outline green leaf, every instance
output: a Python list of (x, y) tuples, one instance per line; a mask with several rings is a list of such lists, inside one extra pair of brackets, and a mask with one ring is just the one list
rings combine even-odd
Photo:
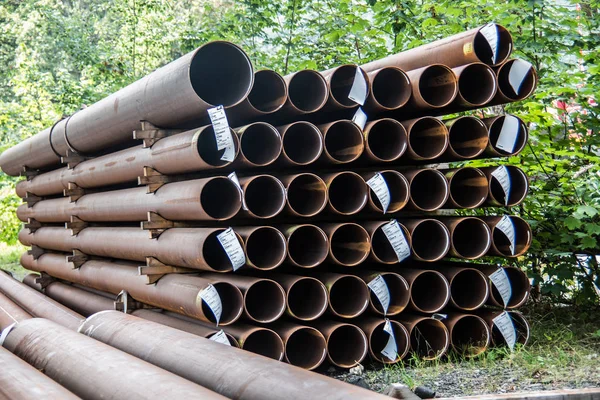
[(589, 236), (582, 239), (581, 242), (582, 247), (589, 249), (597, 249), (598, 244), (595, 238)]
[(581, 222), (580, 220), (574, 217), (567, 217), (563, 222), (565, 223), (564, 224), (568, 229), (573, 230), (580, 228), (582, 223)]
[(588, 215), (589, 217), (593, 217), (597, 215), (599, 211), (595, 208), (591, 206), (585, 205), (581, 206), (580, 205), (577, 209), (576, 214), (581, 215)]

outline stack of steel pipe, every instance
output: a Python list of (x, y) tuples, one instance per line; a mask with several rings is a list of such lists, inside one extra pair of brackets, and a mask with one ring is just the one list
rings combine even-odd
[[(538, 76), (525, 60), (511, 59), (512, 37), (502, 26), (492, 24), (362, 65), (342, 65), (323, 72), (305, 70), (283, 77), (271, 70), (255, 71), (243, 50), (227, 42), (211, 42), (95, 104), (76, 113), (0, 155), (0, 167), (9, 174), (27, 177), (17, 185), (17, 194), (25, 200), (16, 213), (25, 226), (18, 239), (32, 249), (20, 259), (23, 266), (42, 275), (26, 278), (26, 283), (85, 317), (115, 308), (139, 318), (311, 370), (325, 363), (348, 369), (368, 358), (387, 365), (412, 354), (434, 360), (451, 351), (473, 358), (492, 345), (513, 347), (528, 342), (528, 321), (514, 309), (526, 303), (530, 284), (524, 272), (509, 264), (527, 251), (533, 238), (527, 221), (511, 213), (526, 197), (529, 179), (519, 167), (502, 163), (502, 159), (519, 153), (527, 143), (527, 127), (522, 118), (509, 114), (486, 118), (469, 111), (521, 100), (533, 94)], [(134, 355), (139, 349), (133, 341), (123, 346)], [(48, 317), (37, 310), (22, 306), (35, 317)], [(10, 294), (0, 280), (0, 291)]]

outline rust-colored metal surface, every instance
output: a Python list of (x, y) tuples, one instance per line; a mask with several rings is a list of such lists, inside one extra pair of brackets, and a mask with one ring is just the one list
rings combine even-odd
[(287, 322), (280, 322), (268, 326), (280, 335), (284, 342), (285, 348), (284, 358), (288, 363), (301, 368), (309, 370), (313, 370), (322, 364), (326, 358), (327, 352), (327, 341), (321, 332), (314, 328), (308, 326), (295, 324)]
[(472, 63), (451, 69), (457, 77), (458, 87), (458, 94), (451, 107), (470, 108), (474, 108), (483, 106), (490, 102), (496, 94), (498, 87), (495, 73), (491, 67), (483, 63)]
[(328, 291), (328, 297), (329, 311), (339, 318), (355, 318), (362, 314), (367, 308), (369, 304), (369, 289), (364, 281), (358, 277), (353, 275), (333, 273), (329, 272), (317, 272), (310, 275), (317, 278), (324, 284)]
[(442, 321), (448, 330), (451, 346), (456, 352), (468, 358), (474, 357), (481, 354), (486, 351), (491, 342), (491, 334), (490, 329), (485, 320), (478, 316), (469, 314), (448, 313), (446, 318), (443, 318)]
[(369, 300), (370, 308), (374, 313), (385, 316), (391, 316), (396, 315), (404, 311), (408, 305), (411, 297), (410, 287), (407, 281), (400, 275), (394, 272), (375, 271), (367, 270), (363, 270), (355, 272), (368, 284), (379, 276), (383, 279), (390, 295), (388, 309), (384, 310), (383, 306), (374, 291), (370, 290)]
[[(363, 227), (369, 232), (371, 240), (371, 248), (370, 259), (378, 263), (387, 264), (395, 264), (399, 262), (398, 257), (388, 238), (383, 231), (382, 227), (390, 221), (367, 221), (362, 223)], [(409, 247), (411, 247), (411, 237), (410, 233), (406, 227), (399, 223), (399, 225), (402, 230), (404, 236)]]
[(476, 267), (481, 271), (488, 276), (494, 273), (500, 268), (504, 270), (510, 284), (511, 292), (510, 298), (507, 304), (505, 304), (500, 293), (494, 284), (489, 280), (490, 293), (488, 301), (488, 304), (508, 309), (515, 309), (525, 304), (528, 300), (531, 289), (531, 285), (526, 273), (519, 268), (513, 266), (501, 267), (484, 264), (477, 264)]
[(406, 73), (402, 69), (395, 67), (385, 67), (368, 73), (369, 79), (371, 83), (371, 90), (365, 104), (365, 108), (368, 113), (377, 114), (382, 112), (395, 110), (404, 106), (409, 100), (412, 94), (411, 83), (409, 78)]
[(286, 204), (286, 190), (282, 182), (272, 175), (261, 174), (242, 178), (239, 179), (244, 198), (243, 206), (239, 213), (242, 216), (262, 219), (273, 218), (283, 211)]
[(352, 368), (364, 360), (368, 353), (368, 344), (366, 335), (360, 328), (355, 325), (347, 323), (322, 320), (320, 321), (315, 321), (312, 325), (322, 333), (326, 340), (327, 344), (327, 359), (334, 365), (341, 368)]
[(449, 139), (448, 136), (448, 130), (442, 121), (432, 117), (423, 117), (401, 122), (407, 132), (408, 140), (408, 146), (405, 157), (410, 159), (419, 161), (424, 160), (431, 160), (440, 157), (445, 151), (448, 146)]
[(324, 164), (345, 164), (356, 160), (362, 155), (365, 148), (365, 139), (362, 131), (359, 126), (350, 120), (339, 120), (318, 126), (323, 136), (324, 149), (319, 160)]
[(434, 211), (444, 206), (450, 195), (450, 185), (443, 173), (435, 169), (426, 168), (404, 171), (401, 172), (407, 179), (409, 183), (410, 196), (406, 208), (422, 211)]
[(327, 186), (328, 192), (328, 210), (334, 214), (349, 215), (356, 214), (364, 208), (367, 203), (369, 189), (364, 179), (359, 175), (354, 172), (348, 171), (339, 172), (321, 175)]
[(448, 303), (450, 299), (450, 286), (444, 275), (437, 271), (433, 270), (421, 270), (404, 267), (395, 271), (404, 278), (409, 285), (410, 289), (410, 297), (409, 308), (415, 311), (429, 314), (438, 312), (444, 308)]
[[(479, 169), (487, 176), (488, 182), (488, 195), (485, 203), (492, 206), (510, 207), (515, 206), (523, 202), (529, 190), (529, 184), (527, 175), (518, 167), (510, 165), (505, 165), (498, 167), (485, 167)], [(500, 181), (491, 174), (499, 169), (506, 168), (506, 173), (510, 182), (510, 190), (508, 194), (508, 199)]]
[(324, 148), (323, 137), (318, 127), (307, 121), (298, 121), (287, 125), (276, 127), (281, 134), (282, 140), (282, 151), (277, 163), (284, 166), (303, 166), (311, 164), (317, 160), (323, 152)]
[(44, 294), (54, 300), (77, 312), (86, 317), (100, 311), (115, 309), (114, 299), (111, 299), (91, 293), (73, 286), (59, 282), (52, 282), (45, 287)]
[(287, 175), (279, 178), (286, 188), (287, 205), (285, 210), (289, 215), (304, 217), (311, 217), (316, 215), (323, 211), (327, 205), (328, 198), (327, 193), (327, 186), (323, 180), (318, 176), (312, 173), (302, 173), (293, 175)]
[(537, 73), (534, 67), (530, 65), (520, 84), (516, 88), (509, 80), (509, 76), (512, 68), (519, 68), (518, 63), (526, 63), (522, 60), (516, 59), (510, 59), (503, 63), (496, 71), (498, 84), (498, 91), (495, 96), (490, 105), (503, 104), (523, 100), (532, 95), (536, 88), (538, 79)]
[(287, 240), (288, 261), (295, 266), (303, 268), (313, 268), (324, 262), (329, 253), (329, 239), (326, 233), (320, 227), (310, 224), (301, 224), (297, 225), (285, 225), (280, 227)]
[[(386, 184), (390, 198), (386, 213), (392, 213), (400, 211), (408, 204), (410, 193), (409, 183), (405, 176), (399, 172), (394, 170), (380, 170), (382, 171), (363, 173), (362, 176), (365, 181), (367, 181), (377, 173), (381, 174)], [(380, 213), (384, 212), (381, 202), (371, 187), (369, 190), (369, 198), (368, 207), (376, 212)]]
[[(524, 346), (529, 342), (530, 334), (530, 327), (529, 323), (522, 313), (514, 310), (509, 310), (508, 313), (512, 320), (516, 335), (516, 342)], [(494, 345), (499, 346), (506, 343), (502, 334), (495, 324), (493, 320), (495, 318), (505, 311), (501, 310), (481, 309), (483, 310), (478, 310), (477, 314), (486, 321), (491, 331), (491, 338)]]
[(256, 122), (239, 128), (235, 131), (239, 137), (239, 145), (240, 149), (239, 154), (233, 163), (233, 167), (238, 168), (252, 168), (268, 166), (277, 160), (281, 153), (282, 149), (282, 140), (279, 132), (276, 128), (269, 124), (264, 122)]
[(449, 139), (448, 147), (441, 158), (445, 160), (460, 160), (476, 158), (484, 152), (489, 144), (488, 129), (481, 119), (473, 116), (463, 116), (459, 118), (443, 121), (448, 129)]
[(406, 328), (398, 322), (393, 320), (389, 320), (394, 334), (394, 339), (396, 347), (396, 357), (392, 359), (383, 354), (382, 351), (387, 345), (390, 339), (390, 335), (384, 329), (386, 321), (379, 318), (367, 317), (356, 320), (356, 324), (360, 327), (367, 336), (369, 351), (371, 358), (384, 364), (394, 364), (405, 358), (410, 349), (410, 345), (409, 334)]
[(283, 107), (272, 116), (277, 120), (289, 120), (302, 115), (316, 112), (323, 108), (327, 102), (329, 95), (329, 90), (327, 82), (321, 73), (311, 70), (303, 70), (284, 76), (288, 90), (288, 95), (287, 100)]
[(471, 167), (463, 167), (458, 169), (440, 170), (445, 175), (448, 180), (449, 188), (449, 196), (443, 208), (458, 208), (471, 209), (479, 207), (485, 202), (488, 197), (488, 177), (480, 169)]
[(511, 248), (512, 244), (510, 239), (505, 232), (498, 224), (502, 220), (503, 216), (487, 216), (482, 218), (488, 225), (492, 233), (492, 241), (489, 253), (491, 255), (496, 255), (506, 257), (517, 257), (524, 254), (528, 250), (531, 245), (532, 239), (532, 230), (528, 223), (520, 217), (512, 215), (507, 217), (514, 228), (514, 252)]
[(329, 260), (335, 264), (350, 267), (356, 266), (364, 261), (368, 256), (371, 250), (370, 235), (361, 225), (354, 223), (332, 223), (319, 225), (328, 236), (329, 240)]
[(20, 321), (32, 318), (33, 317), (22, 308), (1, 292), (0, 293), (0, 331), (4, 330), (9, 326)]
[(400, 122), (390, 118), (385, 118), (367, 122), (363, 131), (365, 139), (365, 147), (362, 159), (370, 163), (376, 163), (391, 162), (400, 158), (405, 152), (408, 146), (408, 139), (406, 130)]
[(476, 259), (485, 255), (491, 247), (491, 230), (484, 221), (477, 217), (446, 217), (439, 220), (446, 225), (450, 233), (450, 254), (456, 257), (466, 259)]
[[(450, 304), (459, 310), (470, 311), (481, 308), (489, 298), (491, 289), (490, 288), (487, 275), (479, 271), (481, 264), (464, 264), (454, 263), (449, 265), (441, 264), (435, 264), (434, 269), (445, 276), (450, 285)], [(433, 268), (429, 264), (419, 264), (414, 266), (425, 268)]]
[(411, 251), (413, 259), (421, 261), (432, 262), (440, 260), (448, 254), (451, 246), (451, 239), (449, 229), (441, 222), (434, 219), (402, 219), (398, 221), (403, 224), (410, 232), (411, 242)]
[(394, 318), (402, 323), (409, 333), (411, 351), (426, 360), (433, 360), (438, 359), (446, 353), (450, 344), (450, 336), (447, 328), (440, 320), (430, 317), (414, 315), (404, 313)]
[(285, 260), (287, 253), (287, 241), (283, 233), (276, 228), (269, 226), (236, 226), (235, 231), (241, 239), (246, 255), (246, 265), (250, 267), (262, 270), (270, 270), (279, 267)]
[(424, 67), (406, 71), (411, 83), (412, 95), (405, 108), (398, 111), (403, 114), (406, 108), (414, 113), (417, 112), (424, 114), (432, 110), (446, 107), (454, 101), (458, 93), (458, 82), (457, 77), (451, 68), (443, 64), (431, 64)]
[[(528, 139), (528, 130), (526, 124), (519, 118), (513, 115), (508, 114), (487, 118), (482, 120), (488, 129), (489, 142), (485, 152), (485, 154), (491, 157), (505, 157), (515, 155), (522, 151), (526, 144)], [(514, 148), (511, 152), (498, 147), (498, 138), (503, 131), (508, 135), (515, 138), (514, 141)], [(509, 122), (511, 118), (516, 118), (517, 121), (513, 120), (514, 124)], [(505, 123), (508, 126), (504, 127)]]

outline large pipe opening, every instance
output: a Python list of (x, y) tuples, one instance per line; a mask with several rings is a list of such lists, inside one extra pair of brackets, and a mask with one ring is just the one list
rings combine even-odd
[(294, 230), (288, 237), (288, 256), (293, 263), (301, 267), (308, 268), (312, 268), (324, 262), (329, 252), (328, 236), (319, 228), (313, 225), (303, 225)]
[(260, 70), (255, 73), (254, 78), (254, 84), (248, 96), (249, 103), (257, 110), (263, 113), (271, 113), (277, 111), (285, 104), (287, 97), (287, 88), (284, 79), (277, 73), (271, 70)]
[(370, 238), (368, 232), (360, 225), (352, 223), (346, 223), (338, 226), (332, 234), (330, 240), (330, 254), (336, 263), (346, 266), (354, 266), (359, 264), (366, 259), (370, 251)]
[(456, 256), (467, 259), (474, 259), (479, 258), (486, 254), (491, 245), (491, 233), (487, 224), (478, 218), (472, 217), (466, 217), (455, 224), (451, 237), (452, 247)]
[(516, 88), (512, 85), (509, 79), (510, 73), (513, 68), (522, 68), (523, 63), (527, 63), (525, 61), (518, 59), (514, 59), (508, 61), (499, 68), (498, 73), (498, 90), (511, 101), (520, 101), (530, 96), (535, 89), (537, 81), (536, 73), (533, 67), (531, 66), (523, 78), (522, 82)]
[[(515, 308), (524, 304), (528, 299), (530, 288), (530, 282), (525, 273), (520, 269), (512, 267), (504, 268), (511, 287), (511, 296), (506, 308)], [(502, 305), (504, 304), (501, 296), (495, 285), (492, 284), (492, 288), (491, 295), (497, 304)]]
[[(371, 237), (371, 251), (374, 258), (378, 261), (385, 264), (394, 264), (398, 263), (398, 257), (388, 238), (382, 230), (383, 223), (373, 233)], [(399, 224), (410, 247), (411, 240), (410, 235), (406, 229), (402, 224)]]
[(249, 234), (245, 242), (246, 255), (250, 264), (258, 269), (267, 270), (273, 269), (282, 264), (285, 259), (287, 252), (286, 240), (283, 234), (278, 230), (272, 227), (264, 226), (256, 229)]
[(489, 184), (489, 195), (494, 203), (505, 205), (510, 207), (520, 204), (526, 197), (528, 190), (528, 182), (526, 174), (518, 167), (506, 165), (507, 170), (510, 183), (510, 189), (507, 203), (504, 190), (498, 179), (490, 175)]
[(363, 153), (364, 147), (364, 137), (359, 126), (349, 120), (339, 120), (330, 125), (323, 133), (325, 146), (324, 149), (328, 156), (336, 163), (346, 163), (354, 161)]
[(386, 284), (390, 294), (390, 299), (388, 309), (385, 314), (381, 303), (374, 292), (370, 290), (370, 303), (378, 314), (383, 315), (396, 315), (405, 310), (410, 300), (410, 292), (409, 285), (403, 277), (395, 273), (380, 273), (381, 276)]
[(222, 313), (219, 321), (217, 321), (211, 309), (204, 300), (202, 303), (202, 310), (206, 318), (212, 323), (222, 325), (228, 325), (236, 321), (241, 315), (243, 311), (243, 296), (239, 289), (233, 285), (225, 282), (212, 283), (217, 292), (221, 301), (222, 307)]
[(438, 119), (431, 117), (423, 117), (414, 123), (408, 132), (408, 143), (411, 150), (419, 159), (428, 160), (436, 158), (443, 154), (447, 147), (448, 143), (448, 131), (444, 124)]
[(443, 207), (449, 196), (449, 185), (447, 180), (443, 174), (437, 170), (431, 169), (423, 169), (414, 175), (410, 183), (410, 198), (417, 209), (424, 211), (433, 211)]
[[(489, 135), (489, 142), (495, 152), (501, 155), (510, 156), (517, 154), (522, 151), (526, 144), (528, 139), (528, 131), (524, 122), (518, 117), (518, 124), (509, 124), (505, 129), (504, 125), (507, 120), (505, 116), (499, 116), (493, 120), (488, 129)], [(502, 130), (509, 137), (515, 137), (515, 143), (513, 152), (509, 152), (497, 147), (499, 137)], [(511, 115), (511, 117), (515, 117)]]
[[(354, 82), (357, 66), (353, 65), (343, 65), (335, 69), (336, 70), (330, 75), (329, 84), (331, 92), (331, 95), (336, 102), (346, 108), (352, 107), (356, 105), (356, 103), (348, 97)], [(368, 86), (369, 79), (368, 75), (361, 69), (360, 70)]]
[(384, 67), (372, 78), (372, 92), (374, 100), (382, 107), (388, 110), (393, 110), (404, 106), (410, 98), (412, 93), (410, 80), (404, 71), (396, 67)]
[(316, 319), (326, 311), (328, 304), (327, 288), (317, 279), (308, 277), (301, 277), (288, 289), (287, 296), (287, 305), (290, 312), (296, 318), (304, 321), (308, 321)]
[[(524, 346), (528, 343), (530, 335), (530, 327), (528, 322), (520, 312), (514, 311), (508, 311), (509, 316), (511, 317), (516, 334), (516, 343), (519, 343)], [(496, 325), (497, 324), (492, 324), (492, 340), (495, 345), (506, 343), (504, 337)]]
[(402, 124), (395, 120), (386, 118), (372, 122), (372, 124), (368, 124), (365, 130), (366, 144), (367, 149), (378, 162), (390, 162), (395, 160), (402, 156), (406, 150), (408, 145), (408, 140), (406, 130)]
[(279, 361), (283, 360), (284, 352), (284, 343), (280, 336), (275, 332), (269, 329), (263, 328), (256, 328), (255, 330), (248, 334), (242, 344), (242, 348), (255, 354), (257, 354)]
[(203, 209), (208, 216), (216, 220), (222, 220), (231, 218), (238, 212), (241, 207), (241, 196), (238, 188), (232, 181), (224, 177), (214, 177), (204, 184), (200, 196), (200, 202)]
[(394, 364), (401, 360), (407, 353), (409, 349), (409, 337), (405, 328), (398, 322), (390, 320), (397, 350), (397, 356), (393, 361), (380, 353), (387, 346), (390, 336), (385, 330), (384, 332), (385, 321), (383, 321), (373, 329), (372, 333), (369, 338), (369, 345), (372, 357), (378, 361), (385, 364)]
[(462, 70), (458, 79), (458, 85), (460, 96), (468, 103), (473, 106), (483, 106), (492, 100), (496, 92), (496, 77), (493, 70), (488, 66), (483, 64), (475, 63), (467, 66)]
[(282, 152), (293, 164), (300, 165), (307, 165), (312, 163), (318, 159), (322, 153), (323, 149), (323, 138), (319, 129), (314, 125), (305, 121), (299, 121), (289, 126), (282, 134), (283, 147)]
[(414, 308), (423, 313), (434, 313), (439, 311), (448, 303), (450, 296), (450, 290), (448, 282), (443, 275), (436, 271), (424, 271), (414, 278), (410, 288), (411, 296), (411, 302)]
[(298, 174), (288, 185), (287, 190), (287, 204), (294, 213), (304, 217), (311, 217), (321, 212), (327, 206), (327, 187), (324, 181), (316, 175), (309, 173)]
[(419, 92), (422, 98), (430, 107), (435, 108), (443, 107), (451, 103), (454, 99), (458, 91), (457, 78), (453, 71), (449, 68), (443, 65), (435, 64), (427, 67), (423, 70), (418, 83)]
[[(493, 25), (497, 30), (497, 36), (496, 53), (494, 51), (485, 36), (480, 32), (477, 33), (474, 39), (473, 45), (473, 49), (478, 59), (482, 62), (489, 65), (498, 65), (505, 61), (512, 51), (513, 42), (510, 33), (502, 26), (495, 24)], [(494, 60), (495, 54), (497, 55)]]
[(327, 347), (328, 357), (333, 364), (341, 368), (350, 368), (361, 362), (366, 356), (368, 349), (366, 335), (356, 326), (349, 324), (342, 324), (334, 329), (328, 338)]
[(246, 291), (244, 295), (244, 308), (249, 317), (254, 321), (260, 323), (269, 323), (275, 321), (285, 312), (286, 304), (286, 296), (284, 290), (277, 282), (267, 279), (261, 279), (251, 285)]
[(510, 248), (511, 242), (504, 232), (503, 232), (495, 226), (492, 231), (492, 239), (494, 247), (502, 256), (509, 257), (516, 257), (525, 253), (531, 245), (532, 235), (531, 229), (528, 223), (520, 217), (512, 216), (509, 217), (513, 224), (515, 233), (515, 238), (514, 255)]
[[(215, 167), (222, 167), (230, 164), (230, 161), (226, 161), (221, 159), (226, 150), (227, 149), (218, 150), (215, 134), (212, 125), (210, 125), (199, 131), (196, 145), (197, 151), (201, 159), (209, 165)], [(236, 133), (232, 129), (230, 133), (234, 143), (234, 153), (237, 158), (239, 150), (239, 139)]]
[(327, 83), (321, 74), (315, 71), (309, 70), (303, 70), (294, 74), (288, 84), (288, 99), (293, 106), (302, 112), (307, 113), (316, 112), (324, 106), (328, 97), (328, 90)]
[(316, 368), (324, 361), (327, 353), (327, 344), (325, 339), (319, 331), (313, 328), (307, 327), (301, 327), (290, 334), (285, 346), (285, 352), (286, 358), (290, 364), (309, 370)]
[[(390, 196), (390, 203), (387, 210), (387, 213), (393, 213), (398, 211), (405, 207), (409, 199), (409, 185), (408, 181), (401, 173), (391, 170), (380, 172), (386, 183)], [(369, 197), (373, 206), (378, 211), (383, 213), (383, 207), (377, 196), (373, 190), (369, 187)]]
[(240, 141), (241, 152), (246, 159), (255, 167), (266, 166), (274, 162), (280, 155), (282, 147), (282, 142), (280, 134), (272, 125), (262, 122), (256, 122), (245, 128), (241, 136)]
[(467, 268), (458, 272), (452, 279), (450, 283), (451, 297), (453, 304), (459, 309), (468, 311), (477, 309), (483, 306), (487, 300), (489, 293), (488, 278), (478, 270)]
[(474, 357), (484, 352), (487, 348), (490, 342), (490, 331), (488, 325), (482, 318), (471, 315), (466, 315), (459, 319), (458, 319), (452, 329), (451, 341), (453, 349), (458, 353), (467, 357)]
[[(227, 272), (232, 270), (232, 264), (226, 252), (217, 237), (220, 234), (226, 230), (224, 229), (217, 229), (206, 237), (202, 246), (202, 255), (207, 265), (216, 272)], [(240, 244), (244, 241), (240, 239)]]
[(334, 177), (331, 181), (328, 190), (328, 195), (329, 203), (335, 212), (345, 215), (355, 214), (364, 208), (368, 199), (368, 186), (361, 176), (353, 172), (341, 172)]
[(466, 167), (455, 171), (449, 180), (450, 198), (457, 208), (462, 208), (469, 209), (478, 207), (485, 202), (488, 194), (488, 180), (485, 174), (477, 168)]
[(430, 262), (437, 261), (444, 257), (448, 252), (450, 248), (450, 237), (448, 229), (440, 222), (436, 220), (425, 220), (415, 226), (411, 234), (411, 241), (413, 254), (421, 260)]
[(286, 202), (285, 186), (276, 178), (269, 175), (259, 175), (248, 181), (244, 188), (244, 197), (247, 208), (250, 213), (259, 218), (271, 218), (279, 214), (285, 206)]
[(250, 60), (243, 50), (231, 43), (223, 41), (214, 41), (204, 45), (197, 50), (192, 59), (189, 72), (192, 86), (197, 95), (204, 101), (212, 105), (221, 105), (228, 107), (238, 104), (250, 93), (254, 80), (253, 68)]
[(461, 159), (471, 159), (480, 155), (486, 148), (488, 144), (488, 130), (484, 123), (478, 118), (470, 116), (466, 116), (455, 120), (449, 128), (449, 142), (448, 149), (453, 152)]
[(347, 275), (340, 278), (333, 283), (329, 290), (329, 304), (332, 312), (338, 316), (345, 318), (353, 318), (363, 314), (369, 303), (369, 289), (363, 280), (355, 276)]
[(442, 322), (431, 318), (425, 318), (415, 324), (410, 334), (411, 348), (416, 354), (426, 360), (433, 360), (442, 356), (446, 351), (449, 345), (449, 336), (448, 331)]

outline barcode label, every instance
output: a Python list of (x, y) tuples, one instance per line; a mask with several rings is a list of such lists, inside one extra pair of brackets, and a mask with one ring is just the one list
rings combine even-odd
[(397, 346), (394, 335), (393, 328), (390, 321), (386, 319), (386, 321), (383, 329), (389, 336), (387, 343), (383, 350), (382, 349), (381, 354), (392, 361), (396, 360), (398, 354), (397, 351)]
[(387, 284), (382, 276), (378, 274), (378, 276), (369, 282), (368, 286), (374, 293), (382, 306), (385, 315), (386, 315), (389, 307), (391, 295)]
[(492, 52), (492, 63), (495, 64), (497, 63), (498, 53), (498, 48), (499, 34), (497, 25), (493, 23), (489, 23), (482, 28), (479, 31), (484, 37), (488, 43)]
[(235, 172), (233, 172), (228, 175), (228, 179), (229, 179), (235, 184), (239, 191), (242, 199), (242, 207), (244, 210), (248, 210), (248, 208), (246, 204), (244, 193), (238, 178)]
[(361, 131), (362, 129), (363, 131), (367, 121), (367, 116), (365, 112), (359, 107), (353, 117), (352, 120), (356, 125), (360, 127)]
[(366, 182), (376, 195), (382, 207), (384, 215), (386, 213), (389, 207), (391, 201), (391, 197), (389, 189), (387, 184), (382, 174), (378, 172)]
[(524, 81), (527, 75), (532, 68), (532, 64), (524, 60), (516, 59), (518, 60), (513, 61), (510, 68), (508, 79), (509, 83), (516, 94), (519, 95)]
[(242, 246), (239, 241), (237, 236), (231, 227), (230, 227), (216, 236), (222, 246), (231, 262), (233, 267), (233, 271), (235, 271), (245, 264), (246, 262), (245, 254)]
[(504, 118), (502, 127), (496, 143), (496, 147), (509, 153), (513, 153), (515, 148), (517, 139), (520, 129), (520, 123), (519, 119), (511, 115), (506, 115)]
[(494, 170), (491, 174), (500, 184), (503, 190), (505, 198), (505, 205), (508, 206), (511, 188), (511, 183), (509, 173), (507, 167), (503, 165)]
[(405, 259), (409, 257), (411, 253), (410, 248), (407, 241), (405, 236), (398, 222), (395, 219), (382, 226), (382, 229), (397, 256), (399, 262), (401, 262)]
[(507, 306), (510, 300), (512, 293), (512, 288), (509, 279), (505, 270), (501, 267), (499, 267), (498, 270), (491, 274), (489, 277), (492, 282), (500, 294), (502, 298), (505, 307)]
[(367, 95), (367, 83), (362, 72), (361, 68), (357, 66), (356, 69), (355, 75), (352, 86), (349, 93), (348, 98), (362, 106), (364, 105)]
[(498, 329), (501, 333), (510, 349), (513, 350), (516, 343), (516, 331), (512, 320), (509, 314), (505, 311), (493, 319), (493, 322)]
[(233, 161), (235, 157), (234, 141), (231, 135), (231, 131), (228, 122), (223, 106), (221, 105), (217, 107), (209, 109), (208, 112), (216, 139), (217, 146), (217, 150), (221, 150), (226, 149), (221, 159), (225, 161)]
[(210, 283), (206, 288), (199, 292), (198, 297), (209, 307), (213, 314), (216, 320), (216, 325), (218, 326), (222, 312), (222, 303), (219, 295), (215, 287)]
[(224, 331), (222, 330), (221, 330), (215, 334), (214, 334), (208, 339), (228, 346), (232, 346), (231, 345)]
[(515, 244), (516, 234), (514, 224), (511, 217), (506, 215), (496, 224), (496, 228), (500, 230), (510, 241), (510, 245), (509, 247), (512, 255), (516, 254), (515, 253)]

